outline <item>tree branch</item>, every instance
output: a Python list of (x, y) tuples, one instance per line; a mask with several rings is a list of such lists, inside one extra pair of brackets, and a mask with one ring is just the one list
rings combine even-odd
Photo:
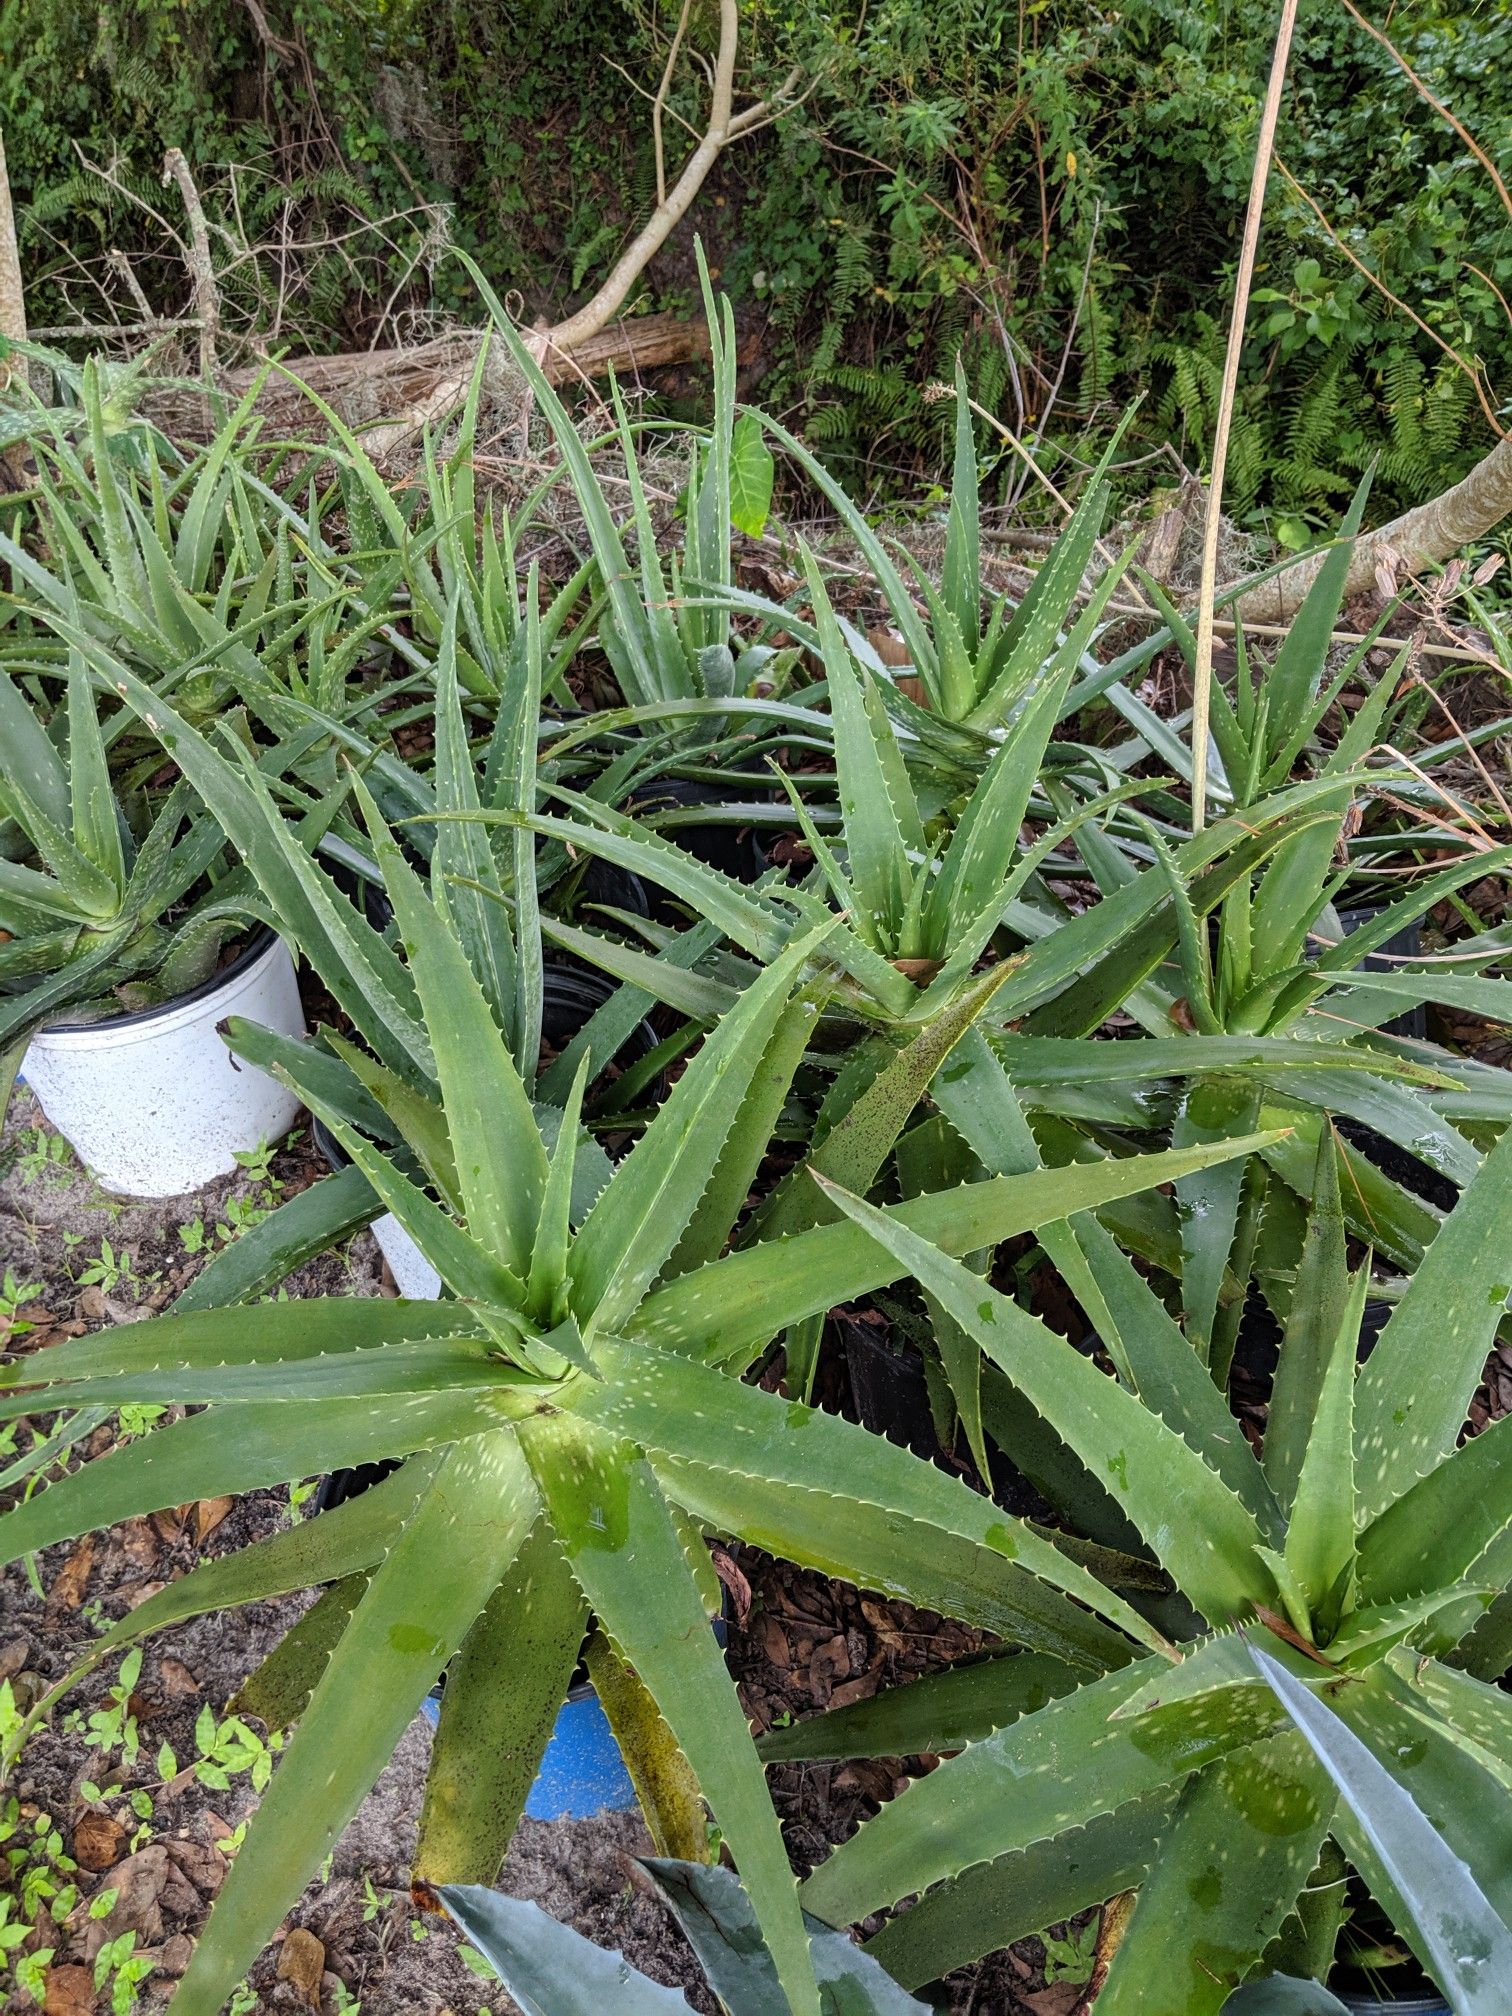
[(760, 100), (738, 114), (733, 109), (734, 81), (739, 39), (739, 0), (719, 0), (720, 28), (718, 49), (711, 69), (704, 65), (710, 80), (710, 107), (705, 129), (670, 189), (666, 187), (661, 144), (661, 118), (688, 11), (685, 6), (653, 107), (653, 131), (657, 150), (658, 202), (651, 215), (620, 256), (607, 278), (585, 306), (563, 321), (533, 335), (532, 342), (542, 356), (554, 351), (566, 353), (599, 333), (618, 314), (647, 265), (692, 204), (722, 150), (734, 139), (753, 132), (775, 115), (796, 74), (769, 100)]
[[(1408, 511), (1356, 541), (1345, 589), (1346, 596), (1365, 593), (1374, 585), (1376, 567), (1390, 552), (1409, 574), (1444, 563), (1462, 547), (1487, 535), (1512, 513), (1512, 436), (1505, 436), (1462, 481), (1436, 499)], [(1296, 565), (1246, 593), (1237, 604), (1240, 618), (1282, 622), (1297, 609), (1322, 565), (1326, 547), (1301, 557)]]

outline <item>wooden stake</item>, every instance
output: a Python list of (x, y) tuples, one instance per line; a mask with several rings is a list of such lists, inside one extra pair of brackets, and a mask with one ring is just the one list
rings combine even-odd
[(1205, 818), (1218, 546), (1224, 478), (1246, 320), (1263, 209), (1297, 9), (1297, 0), (1284, 0), (1258, 136), (1240, 256), (1214, 440), (1200, 579), (1192, 731), (1193, 760), (1192, 832), (1201, 831)]

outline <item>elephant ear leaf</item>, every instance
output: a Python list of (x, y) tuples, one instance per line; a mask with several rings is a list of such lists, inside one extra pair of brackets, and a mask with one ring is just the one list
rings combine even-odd
[(690, 2005), (680, 1991), (656, 1983), (632, 1968), (619, 1953), (600, 1948), (535, 1905), (477, 1885), (446, 1885), (439, 1890), (440, 1901), (490, 1964), (525, 2016), (597, 2016), (610, 2007), (620, 2016), (692, 2016)]
[(1505, 1986), (1512, 1961), (1512, 1936), (1469, 1868), (1431, 1824), (1411, 1794), (1329, 1706), (1267, 1654), (1252, 1645), (1251, 1658), (1325, 1769), (1409, 1918), (1423, 1952), (1457, 2016), (1492, 2016), (1505, 2009)]

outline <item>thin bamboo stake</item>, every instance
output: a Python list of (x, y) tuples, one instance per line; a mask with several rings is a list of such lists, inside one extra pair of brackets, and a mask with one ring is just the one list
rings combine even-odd
[(1209, 496), (1204, 528), (1194, 675), (1192, 825), (1194, 834), (1203, 828), (1205, 812), (1218, 546), (1224, 478), (1246, 319), (1268, 178), (1297, 9), (1297, 0), (1284, 0), (1258, 136), (1240, 256), (1215, 431)]

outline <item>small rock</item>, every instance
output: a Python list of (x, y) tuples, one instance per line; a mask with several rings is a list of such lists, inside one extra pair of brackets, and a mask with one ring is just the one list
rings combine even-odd
[(318, 2007), (323, 1975), (325, 1971), (325, 1949), (323, 1943), (306, 1928), (295, 1927), (288, 1933), (281, 1947), (276, 1970), (278, 1979), (292, 1984), (312, 2008)]

